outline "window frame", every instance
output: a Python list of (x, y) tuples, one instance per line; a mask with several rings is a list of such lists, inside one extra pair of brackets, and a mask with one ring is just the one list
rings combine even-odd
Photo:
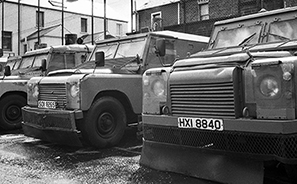
[(88, 19), (83, 17), (81, 17), (81, 32), (83, 33), (87, 33), (88, 29)]
[(12, 32), (10, 31), (3, 31), (2, 34), (3, 39), (2, 42), (2, 47), (3, 51), (12, 51)]
[[(151, 29), (154, 30), (154, 25), (155, 21), (154, 23), (154, 18), (158, 18), (162, 19), (162, 12), (160, 11), (152, 13), (151, 14)], [(160, 23), (159, 27), (162, 27), (162, 21), (160, 21)], [(159, 17), (156, 16), (159, 15)]]
[[(44, 18), (44, 12), (42, 11), (38, 11), (37, 9), (36, 14), (36, 26), (37, 28), (39, 24), (39, 28), (43, 28), (44, 26), (44, 21), (45, 23)], [(38, 15), (39, 17), (39, 23), (38, 20)]]

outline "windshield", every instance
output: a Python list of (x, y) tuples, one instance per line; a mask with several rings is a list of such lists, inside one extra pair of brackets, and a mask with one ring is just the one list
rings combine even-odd
[(42, 59), (47, 59), (48, 54), (47, 56), (47, 54), (43, 54), (41, 55), (36, 55), (38, 56), (33, 55), (28, 57), (23, 57), (19, 67), (18, 69), (30, 68), (32, 67), (41, 66), (41, 63)]
[(95, 53), (99, 51), (103, 51), (105, 54), (105, 66), (112, 66), (116, 67), (121, 66), (137, 57), (142, 58), (146, 40), (146, 38), (137, 38), (139, 39), (121, 41), (121, 40), (115, 43), (108, 44), (102, 45), (97, 45), (90, 58), (90, 62), (86, 62), (78, 67), (79, 68), (94, 68), (95, 54)]
[(212, 48), (220, 48), (225, 47), (240, 46), (246, 44), (254, 44), (259, 42), (260, 35), (262, 27), (262, 25), (255, 25), (253, 26), (245, 27), (241, 27), (234, 29), (223, 30), (219, 31), (216, 38)]
[(270, 25), (270, 27), (268, 35), (268, 42), (281, 41), (286, 41), (290, 40), (297, 39), (297, 31), (296, 33), (297, 27), (297, 19), (293, 19), (291, 20), (275, 22)]

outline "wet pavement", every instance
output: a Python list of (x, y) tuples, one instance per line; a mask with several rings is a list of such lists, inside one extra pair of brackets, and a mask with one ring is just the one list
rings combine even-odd
[(140, 166), (139, 163), (142, 145), (142, 141), (136, 138), (136, 128), (129, 128), (126, 133), (124, 138), (118, 146), (113, 148), (97, 150), (93, 148), (77, 148), (62, 146), (45, 142), (39, 140), (24, 136), (20, 130), (12, 132), (0, 132), (0, 183), (5, 184), (19, 183), (28, 184), (71, 184), (108, 183), (147, 184), (162, 183), (182, 184), (186, 183), (191, 184), (216, 184), (212, 182), (173, 173), (161, 172)]

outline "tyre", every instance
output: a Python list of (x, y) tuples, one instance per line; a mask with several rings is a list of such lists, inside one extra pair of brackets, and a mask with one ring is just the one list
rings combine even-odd
[(117, 144), (122, 138), (125, 131), (126, 125), (126, 115), (125, 110), (121, 103), (116, 99), (112, 97), (102, 97), (94, 102), (86, 114), (85, 120), (81, 126), (81, 130), (84, 141), (85, 141), (92, 146), (99, 148), (111, 147)]
[(21, 128), (22, 114), (22, 110), (21, 108), (26, 105), (26, 98), (22, 97), (24, 96), (16, 95), (9, 95), (0, 100), (0, 127), (5, 130), (10, 130), (17, 129)]

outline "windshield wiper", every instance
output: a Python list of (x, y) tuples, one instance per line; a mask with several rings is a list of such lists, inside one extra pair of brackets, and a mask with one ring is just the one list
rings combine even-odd
[(242, 45), (249, 43), (256, 34), (256, 32), (252, 34), (246, 38), (241, 42), (237, 45), (239, 46), (243, 46)]
[(131, 63), (136, 62), (139, 66), (140, 62), (140, 58), (138, 54), (137, 53), (136, 57), (126, 62), (117, 68), (119, 68), (120, 69)]
[(280, 39), (281, 40), (286, 41), (290, 41), (291, 39), (284, 36), (272, 33), (269, 33), (268, 31), (267, 35), (271, 35)]

